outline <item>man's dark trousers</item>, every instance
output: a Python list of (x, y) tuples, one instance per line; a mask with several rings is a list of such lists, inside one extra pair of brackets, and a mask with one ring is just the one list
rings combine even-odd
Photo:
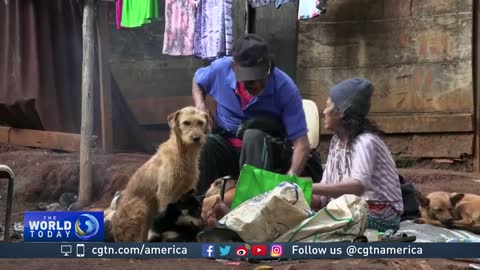
[(292, 149), (286, 143), (282, 143), (284, 140), (271, 137), (263, 131), (258, 129), (247, 129), (243, 136), (241, 149), (234, 148), (225, 138), (218, 134), (212, 134), (208, 135), (206, 143), (202, 149), (200, 157), (200, 176), (196, 191), (197, 195), (203, 195), (215, 179), (229, 175), (235, 178), (239, 176), (240, 169), (244, 164), (248, 164), (258, 168), (285, 173), (286, 164), (285, 157), (290, 156), (286, 152)]

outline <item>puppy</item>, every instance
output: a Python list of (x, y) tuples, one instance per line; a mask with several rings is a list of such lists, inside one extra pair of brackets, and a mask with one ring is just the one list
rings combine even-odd
[(461, 199), (454, 203), (452, 201), (452, 205), (454, 206), (452, 214), (454, 222), (453, 223), (453, 227), (459, 229), (466, 230), (480, 235), (480, 196), (473, 194), (464, 193), (466, 194), (458, 194), (453, 196), (462, 197)]
[(451, 226), (453, 222), (452, 210), (454, 205), (463, 197), (463, 194), (458, 194), (453, 197), (451, 193), (439, 191), (437, 192), (433, 192), (425, 196), (419, 192), (416, 192), (416, 198), (419, 204), (419, 209), (421, 217), (415, 220), (416, 223), (436, 225), (439, 226)]
[(190, 106), (174, 112), (168, 116), (168, 123), (171, 130), (170, 138), (159, 146), (157, 153), (138, 169), (131, 178), (122, 194), (112, 218), (111, 224), (113, 237), (116, 242), (143, 242), (147, 240), (149, 230), (155, 215), (164, 214), (169, 204), (179, 200), (181, 196), (195, 187), (197, 182), (199, 173), (198, 162), (200, 151), (206, 140), (206, 136), (211, 130), (211, 120), (209, 115)]
[(196, 236), (204, 226), (203, 220), (201, 218), (201, 203), (194, 195), (192, 190), (181, 197), (179, 201), (169, 204), (164, 215), (160, 215), (155, 217), (151, 231), (149, 232), (148, 241), (153, 242), (193, 242), (196, 240)]
[(436, 225), (437, 226), (470, 231), (476, 233), (480, 233), (480, 196), (471, 194), (440, 192), (433, 192), (425, 196), (418, 192), (417, 191), (416, 196), (419, 206), (419, 210), (422, 217), (415, 220), (416, 223)]

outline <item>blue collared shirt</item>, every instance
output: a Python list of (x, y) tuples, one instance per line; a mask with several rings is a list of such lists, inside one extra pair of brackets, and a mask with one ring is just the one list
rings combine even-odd
[(237, 86), (237, 82), (232, 67), (232, 57), (224, 57), (214, 61), (209, 66), (198, 69), (193, 77), (204, 93), (213, 97), (217, 104), (216, 117), (216, 121), (219, 126), (231, 134), (235, 134), (240, 125), (243, 121), (253, 117), (262, 116), (273, 116), (282, 121), (286, 131), (288, 139), (292, 141), (307, 134), (307, 129), (305, 115), (301, 96), (296, 86), (293, 81), (289, 76), (276, 67), (269, 76), (266, 86), (262, 94), (253, 98), (243, 110), (238, 96), (235, 92)]

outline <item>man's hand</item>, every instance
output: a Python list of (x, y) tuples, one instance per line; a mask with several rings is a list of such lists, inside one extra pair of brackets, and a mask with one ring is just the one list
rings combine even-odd
[(195, 105), (195, 108), (208, 114), (211, 116), (209, 113), (208, 109), (205, 103), (206, 102), (200, 102), (200, 103)]
[(205, 100), (205, 96), (199, 85), (196, 82), (194, 78), (192, 81), (192, 95), (195, 107), (200, 110), (208, 114), (209, 113)]
[(290, 174), (299, 175), (303, 173), (305, 166), (309, 156), (310, 150), (310, 143), (308, 139), (307, 135), (305, 135), (300, 137), (293, 142), (293, 149), (294, 147), (291, 166), (287, 173), (288, 174)]

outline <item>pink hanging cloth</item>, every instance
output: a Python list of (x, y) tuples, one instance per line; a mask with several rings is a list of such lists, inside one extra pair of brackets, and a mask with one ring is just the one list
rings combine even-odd
[(123, 0), (117, 0), (116, 3), (116, 24), (117, 30), (123, 29), (123, 27), (121, 27), (122, 10)]

